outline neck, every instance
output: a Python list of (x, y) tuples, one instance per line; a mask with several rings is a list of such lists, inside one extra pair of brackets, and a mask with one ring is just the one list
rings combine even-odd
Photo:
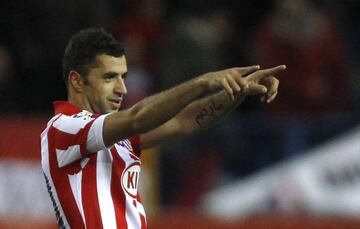
[(78, 94), (75, 95), (71, 93), (68, 94), (68, 99), (67, 101), (72, 104), (78, 108), (82, 110), (86, 110), (90, 112), (94, 113), (94, 112), (90, 105), (86, 102), (82, 95)]

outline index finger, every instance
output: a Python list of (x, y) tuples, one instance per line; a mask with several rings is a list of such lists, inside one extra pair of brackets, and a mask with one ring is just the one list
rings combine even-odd
[(239, 74), (240, 72), (241, 76), (245, 76), (254, 72), (260, 69), (260, 66), (258, 65), (252, 65), (254, 66), (240, 67), (234, 68), (234, 70), (236, 70)]
[(256, 73), (259, 80), (267, 76), (274, 75), (275, 75), (280, 72), (285, 70), (286, 69), (286, 65), (279, 65), (277, 66), (272, 68), (264, 69), (257, 71)]

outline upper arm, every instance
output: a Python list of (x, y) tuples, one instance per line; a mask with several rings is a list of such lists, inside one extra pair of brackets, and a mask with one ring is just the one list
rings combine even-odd
[[(103, 129), (103, 138), (105, 146), (109, 146), (123, 139), (127, 139), (135, 135), (140, 135), (145, 137), (141, 137), (140, 146), (141, 149), (148, 148), (155, 145), (151, 143), (149, 147), (147, 142), (154, 142), (158, 140), (156, 139), (161, 139), (165, 138), (169, 135), (173, 135), (177, 128), (176, 122), (177, 123), (174, 119), (174, 117), (161, 125), (158, 125), (158, 118), (150, 115), (143, 111), (139, 112), (138, 110), (133, 107), (129, 108), (129, 109), (111, 113), (105, 119)], [(145, 146), (145, 148), (141, 147), (143, 141)]]
[(110, 146), (115, 143), (121, 140), (126, 139), (130, 137), (139, 133), (136, 128), (134, 124), (134, 116), (132, 115), (130, 110), (124, 110), (122, 111), (114, 112), (107, 115), (104, 121), (103, 128), (103, 139), (105, 146), (109, 147)]
[[(103, 140), (105, 145), (109, 146), (118, 141), (123, 139), (127, 139), (134, 135), (138, 135), (140, 133), (136, 129), (132, 123), (134, 122), (129, 114), (124, 111), (118, 111), (110, 114), (105, 118), (103, 128)], [(176, 118), (174, 118), (154, 129), (144, 133), (140, 134), (140, 141), (139, 146), (141, 150), (153, 147), (163, 142), (180, 135), (179, 130), (179, 124)]]
[(105, 119), (103, 132), (104, 144), (108, 146), (122, 139), (126, 139), (132, 136), (140, 134), (140, 149), (144, 149), (153, 147), (176, 137), (187, 135), (190, 129), (190, 123), (188, 120), (188, 115), (181, 112), (163, 124), (157, 127), (144, 132), (136, 126), (135, 116), (131, 114), (131, 110), (125, 110), (123, 111), (115, 112), (108, 115)]

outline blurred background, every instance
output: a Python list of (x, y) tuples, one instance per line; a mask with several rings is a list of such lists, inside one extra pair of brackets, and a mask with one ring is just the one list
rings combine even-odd
[(55, 216), (47, 193), (40, 166), (39, 135), (52, 115), (52, 100), (66, 100), (65, 85), (62, 80), (61, 59), (67, 42), (73, 33), (90, 26), (102, 26), (124, 43), (130, 72), (126, 80), (128, 91), (125, 106), (130, 106), (143, 98), (203, 73), (228, 67), (259, 64), (264, 68), (286, 63), (288, 70), (279, 76), (280, 86), (278, 98), (271, 104), (261, 104), (258, 97), (248, 98), (238, 109), (208, 131), (190, 138), (180, 139), (143, 154), (142, 194), (150, 228), (360, 228), (360, 122), (358, 118), (360, 107), (360, 2), (356, 0), (288, 0), (256, 1), (236, 0), (109, 0), (75, 1), (39, 0), (33, 1), (13, 0), (1, 2), (0, 7), (0, 151), (0, 228), (56, 228)]

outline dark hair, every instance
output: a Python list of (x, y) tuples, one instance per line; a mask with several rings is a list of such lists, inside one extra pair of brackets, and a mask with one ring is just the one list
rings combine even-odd
[(103, 28), (89, 28), (78, 31), (79, 32), (72, 36), (65, 50), (63, 61), (63, 77), (66, 83), (68, 79), (68, 75), (71, 70), (75, 70), (80, 74), (85, 77), (87, 76), (91, 68), (96, 67), (96, 56), (99, 55), (104, 54), (116, 57), (120, 57), (124, 55), (124, 50), (123, 45), (110, 34), (106, 32)]

